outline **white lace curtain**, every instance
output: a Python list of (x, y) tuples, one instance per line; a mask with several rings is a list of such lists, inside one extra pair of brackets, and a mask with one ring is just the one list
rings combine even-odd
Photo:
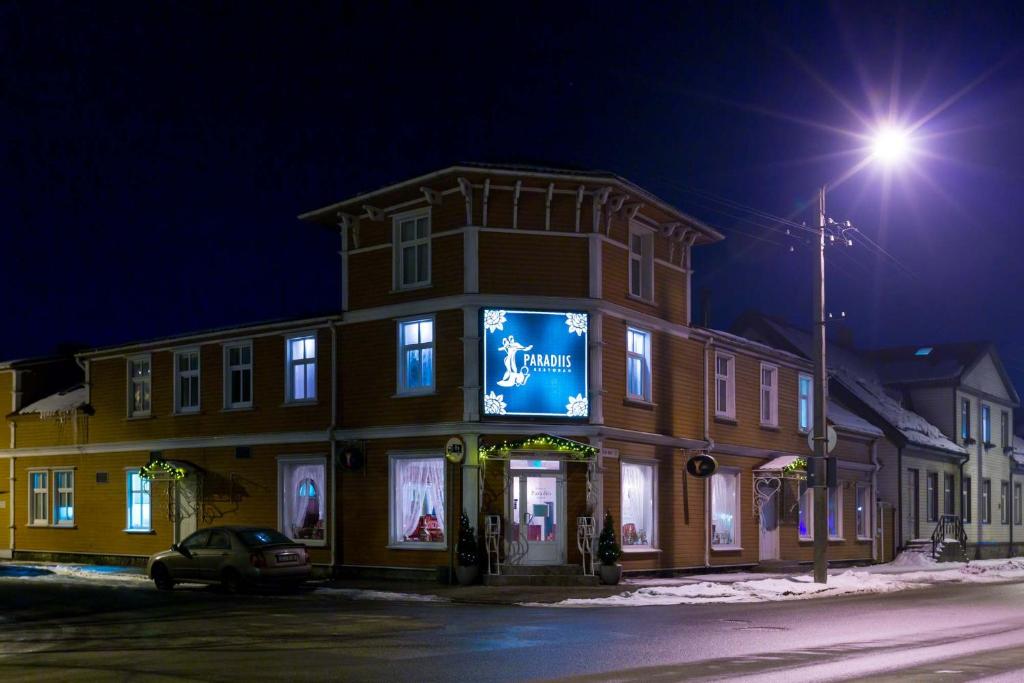
[[(628, 524), (634, 526), (630, 528), (631, 534), (634, 530), (637, 538), (623, 536), (622, 540), (623, 544), (634, 544), (649, 542), (651, 535), (650, 520), (652, 472), (650, 467), (624, 463), (621, 467), (622, 513), (622, 528), (626, 529)], [(641, 539), (641, 534), (646, 541)]]
[(290, 537), (295, 537), (298, 530), (307, 527), (307, 514), (312, 518), (310, 498), (316, 498), (315, 508), (317, 513), (316, 526), (322, 527), (326, 517), (325, 476), (325, 464), (292, 464), (287, 466), (283, 492), (284, 502), (284, 518), (288, 527), (285, 531)]
[(433, 515), (437, 520), (442, 530), (446, 530), (445, 509), (444, 458), (426, 458), (424, 459), (399, 459), (395, 462), (397, 499), (396, 503), (397, 513), (394, 517), (396, 527), (395, 532), (398, 540), (414, 540), (409, 538), (418, 528), (421, 518), (427, 515)]
[(712, 507), (712, 519), (714, 535), (712, 541), (714, 545), (730, 545), (734, 543), (735, 516), (737, 508), (737, 478), (734, 474), (720, 473), (712, 476), (711, 481)]

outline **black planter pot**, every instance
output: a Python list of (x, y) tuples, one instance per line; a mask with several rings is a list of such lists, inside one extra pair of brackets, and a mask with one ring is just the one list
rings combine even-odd
[(598, 573), (603, 584), (610, 585), (616, 585), (620, 582), (622, 574), (622, 565), (620, 564), (609, 565), (603, 564), (598, 565)]
[(457, 565), (455, 568), (456, 576), (457, 580), (460, 585), (470, 585), (476, 582), (479, 575), (479, 565), (471, 565), (467, 566)]

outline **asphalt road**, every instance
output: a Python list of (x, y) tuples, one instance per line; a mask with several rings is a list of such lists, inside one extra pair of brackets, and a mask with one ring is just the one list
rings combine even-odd
[(944, 586), (895, 594), (774, 603), (578, 609), (455, 604), (358, 601), (323, 594), (227, 596), (208, 588), (179, 588), (167, 595), (148, 587), (0, 578), (0, 681), (189, 680), (234, 681), (241, 679), (380, 681), (581, 679), (627, 681), (667, 681), (687, 679), (820, 680), (933, 678), (940, 680), (1024, 680), (1024, 583)]

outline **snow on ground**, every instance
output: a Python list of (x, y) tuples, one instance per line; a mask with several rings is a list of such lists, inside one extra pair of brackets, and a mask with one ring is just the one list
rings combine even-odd
[(373, 590), (320, 587), (316, 589), (316, 593), (348, 598), (354, 600), (402, 601), (411, 602), (449, 602), (448, 598), (432, 594), (405, 593)]
[(99, 565), (5, 563), (0, 566), (0, 578), (36, 579), (64, 581), (73, 580), (95, 580), (129, 585), (148, 583), (149, 579), (141, 568)]

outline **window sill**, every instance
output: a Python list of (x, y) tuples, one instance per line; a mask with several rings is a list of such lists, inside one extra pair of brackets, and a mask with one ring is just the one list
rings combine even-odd
[(725, 424), (733, 425), (734, 426), (738, 424), (736, 418), (732, 416), (721, 414), (715, 414), (714, 421), (718, 423)]
[(743, 550), (742, 546), (736, 545), (729, 545), (725, 546), (712, 546), (711, 549), (714, 552), (734, 552)]
[(389, 293), (393, 294), (432, 288), (432, 282), (426, 282), (424, 283), (420, 283), (403, 286), (399, 286), (391, 289)]
[(150, 535), (154, 535), (155, 531), (151, 529), (123, 529), (123, 533), (133, 534)]
[(637, 398), (627, 397), (623, 399), (623, 406), (633, 407), (648, 410), (654, 410), (658, 405), (648, 400)]
[(845, 537), (831, 536), (829, 536), (828, 541), (831, 542), (845, 542)]
[(428, 391), (405, 392), (395, 393), (390, 397), (395, 399), (406, 398), (411, 398), (437, 395), (436, 389), (432, 389)]
[(155, 418), (155, 416), (150, 413), (144, 414), (136, 414), (128, 416), (123, 419), (126, 421), (135, 421), (146, 420)]
[(797, 542), (804, 543), (812, 543), (814, 539), (812, 538), (814, 537), (799, 537)]
[(180, 410), (176, 410), (171, 414), (176, 417), (181, 416), (194, 416), (202, 414), (201, 409), (197, 408), (196, 409)]
[(659, 548), (646, 546), (636, 547), (638, 546), (622, 546), (622, 552), (625, 554), (643, 554), (660, 553), (663, 551)]
[(411, 542), (407, 543), (392, 543), (386, 546), (387, 549), (396, 550), (431, 551), (447, 550), (447, 544), (443, 543), (422, 543)]
[(318, 405), (318, 401), (315, 399), (311, 400), (306, 400), (286, 401), (279, 406), (283, 408), (299, 407), (303, 407), (314, 406)]
[(77, 529), (77, 524), (29, 524), (28, 527), (31, 528), (38, 528), (61, 529)]
[(859, 542), (873, 542), (874, 538), (868, 537), (857, 536), (856, 540)]
[(649, 299), (646, 299), (640, 296), (635, 295), (631, 293), (627, 293), (627, 299), (641, 303), (651, 306), (656, 306), (656, 302), (653, 298)]
[(254, 410), (254, 406), (251, 405), (247, 406), (231, 406), (222, 408), (220, 412), (224, 413), (237, 412), (241, 412), (250, 411)]
[(775, 432), (780, 432), (780, 428), (777, 424), (773, 424), (761, 423), (759, 427), (763, 430)]

